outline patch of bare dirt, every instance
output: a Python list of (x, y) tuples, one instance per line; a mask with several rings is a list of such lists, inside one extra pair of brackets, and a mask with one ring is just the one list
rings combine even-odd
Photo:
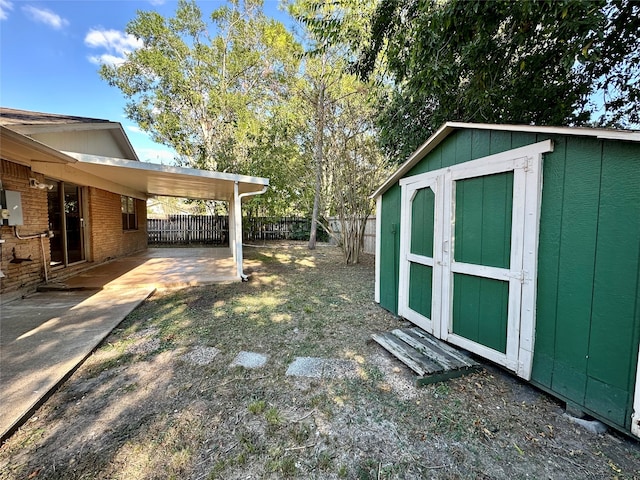
[[(246, 248), (253, 275), (250, 282), (158, 293), (137, 309), (0, 450), (0, 479), (183, 479), (314, 478), (401, 479), (625, 479), (640, 478), (640, 447), (636, 441), (612, 431), (598, 436), (567, 420), (562, 404), (490, 364), (477, 374), (415, 389), (412, 374), (369, 339), (372, 332), (395, 329), (400, 322), (373, 302), (373, 259), (367, 256), (361, 265), (345, 266), (337, 248), (322, 246), (312, 253), (296, 243)], [(335, 359), (349, 366), (349, 373), (312, 378), (286, 375), (287, 368), (297, 357)], [(266, 355), (266, 365), (253, 369), (231, 365), (240, 351)]]

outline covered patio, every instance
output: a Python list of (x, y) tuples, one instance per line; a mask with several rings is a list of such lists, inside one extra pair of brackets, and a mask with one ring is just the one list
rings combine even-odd
[(242, 216), (241, 203), (244, 198), (266, 192), (270, 181), (266, 178), (161, 165), (130, 160), (70, 152), (61, 152), (70, 159), (68, 163), (35, 162), (30, 167), (35, 171), (64, 180), (68, 178), (76, 181), (80, 178), (84, 183), (102, 188), (124, 188), (123, 193), (145, 200), (152, 196), (168, 196), (204, 200), (214, 200), (228, 202), (229, 220), (230, 254), (235, 265), (235, 271), (232, 275), (237, 280), (247, 281), (247, 277), (243, 272), (242, 237)]
[[(246, 280), (242, 265), (242, 216), (241, 205), (244, 198), (266, 192), (270, 181), (266, 178), (149, 163), (138, 161), (133, 151), (125, 158), (84, 153), (54, 148), (30, 136), (38, 126), (17, 126), (12, 124), (10, 129), (0, 124), (3, 157), (18, 165), (26, 166), (30, 171), (58, 181), (72, 183), (86, 188), (91, 187), (144, 201), (154, 196), (164, 196), (186, 198), (197, 200), (211, 200), (227, 202), (229, 215), (229, 253), (235, 265), (233, 275), (236, 280)], [(100, 223), (101, 217), (97, 214), (89, 222)], [(118, 138), (122, 137), (120, 142), (129, 143), (123, 132)], [(102, 122), (89, 126), (93, 129), (104, 126)], [(83, 218), (83, 229), (87, 226), (87, 219)], [(98, 244), (101, 240), (99, 236), (92, 240)], [(50, 186), (45, 183), (40, 183), (40, 188)], [(64, 128), (76, 129), (74, 124)]]

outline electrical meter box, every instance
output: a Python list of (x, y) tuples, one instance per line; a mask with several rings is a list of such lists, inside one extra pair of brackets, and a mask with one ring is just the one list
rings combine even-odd
[(8, 226), (19, 226), (23, 225), (23, 214), (21, 198), (21, 193), (16, 191), (11, 191), (7, 190), (3, 193), (5, 193), (6, 206), (4, 207), (8, 213), (8, 218), (5, 219), (4, 210), (2, 218), (4, 224), (4, 221), (8, 221)]

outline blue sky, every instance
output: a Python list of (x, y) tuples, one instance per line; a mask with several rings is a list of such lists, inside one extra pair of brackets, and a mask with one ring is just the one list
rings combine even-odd
[[(117, 88), (109, 86), (97, 73), (101, 61), (117, 61), (137, 46), (135, 39), (127, 36), (124, 32), (127, 23), (134, 18), (138, 10), (154, 10), (166, 17), (174, 16), (177, 1), (167, 0), (0, 0), (0, 105), (13, 108), (104, 119), (121, 122), (140, 159), (144, 161), (171, 163), (173, 156), (168, 148), (154, 143), (144, 134), (139, 132), (136, 125), (124, 117), (125, 99)], [(285, 22), (287, 15), (278, 10), (278, 0), (265, 0), (265, 12)], [(224, 4), (224, 0), (199, 0), (199, 4), (204, 16)]]

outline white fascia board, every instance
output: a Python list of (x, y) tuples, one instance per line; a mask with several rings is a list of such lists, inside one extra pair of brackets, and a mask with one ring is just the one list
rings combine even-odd
[(522, 132), (538, 134), (560, 135), (593, 137), (600, 139), (608, 139), (640, 142), (640, 131), (625, 130), (607, 129), (584, 127), (566, 127), (504, 124), (489, 124), (475, 123), (449, 122), (446, 124), (456, 129), (464, 128), (471, 129)]
[(15, 124), (9, 125), (12, 129), (25, 135), (41, 133), (49, 133), (70, 132), (94, 130), (105, 130), (122, 129), (121, 125), (117, 122), (101, 121), (97, 121), (95, 122), (83, 122), (57, 123), (27, 124)]
[(389, 187), (395, 183), (409, 170), (421, 160), (440, 143), (445, 138), (456, 128), (447, 123), (441, 127), (400, 166), (371, 196), (371, 198), (375, 198), (385, 192)]
[(34, 161), (31, 167), (33, 171), (48, 176), (57, 180), (76, 183), (85, 186), (91, 186), (122, 195), (125, 195), (146, 201), (149, 197), (146, 193), (102, 178), (74, 167), (75, 164), (70, 164), (64, 165), (44, 162)]
[(123, 167), (153, 172), (169, 173), (221, 180), (226, 180), (235, 182), (259, 185), (265, 186), (269, 185), (269, 179), (265, 178), (211, 171), (188, 168), (163, 165), (144, 162), (92, 155), (74, 152), (62, 152), (84, 163)]
[(121, 124), (117, 122), (117, 128), (112, 133), (116, 142), (117, 143), (126, 150), (130, 152), (132, 156), (132, 159), (136, 161), (140, 161), (138, 156)]

